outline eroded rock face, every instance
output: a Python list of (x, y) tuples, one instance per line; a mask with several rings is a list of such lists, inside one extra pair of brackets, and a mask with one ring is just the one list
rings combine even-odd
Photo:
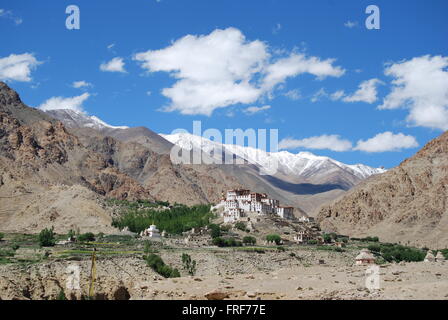
[[(68, 300), (79, 300), (88, 298), (90, 279), (90, 260), (82, 261), (56, 261), (32, 266), (22, 269), (11, 266), (2, 266), (0, 278), (0, 300), (57, 300), (62, 292)], [(153, 271), (147, 267), (142, 259), (128, 258), (115, 260), (109, 259), (98, 260), (97, 269), (97, 276), (94, 283), (94, 300), (126, 300), (141, 297), (142, 293), (139, 284), (141, 282), (149, 282), (154, 275)], [(79, 271), (79, 282), (74, 274), (73, 270)], [(121, 271), (128, 270), (128, 272)]]
[(371, 178), (349, 192), (342, 198), (329, 205), (322, 207), (318, 215), (318, 220), (324, 230), (337, 232), (349, 235), (366, 235), (379, 236), (381, 240), (406, 243), (444, 247), (448, 246), (448, 235), (446, 231), (448, 227), (448, 131), (430, 142), (414, 156), (406, 160), (397, 167), (383, 174)]

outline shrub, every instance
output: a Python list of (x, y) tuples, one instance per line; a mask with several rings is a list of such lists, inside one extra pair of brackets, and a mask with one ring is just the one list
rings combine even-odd
[(442, 249), (440, 250), (446, 259), (448, 259), (448, 249)]
[(283, 247), (279, 246), (278, 245), (277, 250), (283, 252), (287, 250)]
[(77, 237), (77, 240), (81, 242), (88, 242), (95, 241), (95, 235), (93, 233), (89, 232), (87, 233), (82, 234)]
[(323, 234), (323, 239), (325, 243), (330, 243), (332, 239), (330, 235), (331, 234)]
[(67, 237), (70, 238), (74, 238), (76, 236), (76, 232), (72, 229), (70, 229), (67, 234)]
[(313, 239), (309, 240), (306, 242), (311, 245), (317, 245), (318, 241)]
[(251, 236), (245, 236), (243, 239), (243, 243), (246, 244), (252, 245), (256, 244), (256, 238)]
[(214, 237), (212, 241), (213, 245), (215, 245), (219, 247), (223, 247), (225, 246), (225, 242), (223, 238), (219, 237)]
[(368, 248), (370, 251), (379, 253), (381, 250), (381, 245), (377, 244), (370, 244), (368, 247)]
[(325, 243), (331, 243), (333, 241), (337, 240), (338, 237), (336, 233), (332, 232), (334, 233), (329, 233), (323, 234), (323, 239)]
[(231, 225), (222, 225), (221, 224), (220, 229), (222, 232), (227, 232), (231, 229)]
[(348, 239), (349, 240), (347, 236), (339, 236), (337, 239), (337, 240), (346, 244), (348, 243)]
[(235, 223), (235, 228), (242, 231), (247, 231), (246, 226), (243, 222), (240, 221)]
[(0, 249), (0, 257), (13, 257), (15, 254), (13, 250), (7, 249)]
[(211, 224), (210, 223), (209, 228), (211, 231), (211, 237), (214, 238), (212, 239), (217, 238), (221, 236), (221, 227), (220, 229), (219, 225), (215, 224)]
[(165, 264), (161, 257), (155, 254), (149, 254), (146, 258), (147, 263), (153, 270), (161, 275), (166, 278), (171, 278), (180, 277), (180, 272), (176, 269), (174, 269), (169, 266)]
[(271, 234), (266, 236), (266, 240), (269, 242), (273, 242), (278, 245), (281, 243), (281, 237), (279, 235), (275, 234)]
[(185, 253), (183, 253), (182, 256), (182, 261), (184, 269), (187, 270), (188, 274), (193, 275), (195, 274), (196, 270), (196, 261), (191, 259), (191, 256)]
[(53, 246), (55, 245), (55, 237), (54, 228), (52, 227), (53, 228), (49, 229), (46, 228), (41, 231), (38, 237), (39, 242), (40, 246), (44, 247)]
[(144, 252), (145, 254), (149, 254), (152, 251), (151, 246), (152, 246), (150, 241), (145, 241), (144, 246)]
[(56, 300), (67, 300), (66, 296), (63, 290), (61, 289), (58, 294), (56, 298)]
[(227, 238), (225, 239), (221, 237), (217, 237), (213, 239), (212, 243), (217, 246), (220, 247), (233, 247), (242, 246), (242, 242), (240, 241), (238, 241), (233, 238)]
[(4, 234), (2, 233), (0, 233), (0, 241), (2, 241), (4, 237)]
[(382, 258), (388, 262), (397, 262), (404, 261), (408, 262), (417, 261), (423, 261), (426, 253), (422, 250), (397, 244), (393, 245), (388, 244), (386, 245), (380, 245), (380, 251)]

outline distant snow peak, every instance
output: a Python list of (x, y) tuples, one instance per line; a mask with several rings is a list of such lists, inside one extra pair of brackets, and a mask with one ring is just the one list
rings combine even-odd
[(223, 154), (231, 154), (243, 159), (250, 163), (262, 168), (264, 165), (268, 164), (273, 157), (278, 164), (278, 171), (286, 175), (301, 176), (310, 176), (314, 174), (334, 171), (340, 169), (349, 173), (360, 179), (364, 179), (372, 175), (385, 172), (387, 170), (380, 168), (374, 168), (361, 164), (348, 165), (325, 156), (319, 156), (307, 151), (294, 154), (287, 151), (273, 152), (268, 152), (250, 147), (246, 147), (232, 144), (223, 144), (209, 140), (205, 138), (193, 135), (189, 133), (179, 133), (169, 135), (161, 134), (162, 137), (184, 149), (190, 150), (193, 148), (199, 149), (210, 155), (213, 150), (217, 148), (221, 149), (223, 153), (217, 154), (213, 154), (213, 157), (222, 157)]
[(70, 109), (57, 109), (53, 110), (45, 111), (52, 116), (64, 122), (69, 126), (74, 127), (86, 127), (96, 129), (103, 129), (107, 128), (114, 129), (126, 129), (130, 127), (124, 126), (113, 126), (108, 124), (95, 116), (90, 116), (86, 113), (82, 111), (77, 111)]

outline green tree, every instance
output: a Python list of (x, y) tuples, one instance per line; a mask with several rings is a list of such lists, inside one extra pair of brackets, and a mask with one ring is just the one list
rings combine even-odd
[(184, 269), (191, 275), (193, 276), (195, 274), (196, 270), (196, 261), (191, 259), (191, 256), (185, 253), (183, 253), (182, 256), (182, 261)]
[(82, 234), (77, 237), (77, 240), (81, 242), (90, 242), (95, 241), (95, 235), (93, 233), (89, 232)]
[(54, 229), (53, 227), (49, 229), (46, 228), (41, 231), (38, 237), (39, 242), (40, 246), (45, 247), (54, 246), (55, 244), (55, 236)]
[(215, 245), (219, 247), (223, 247), (225, 244), (224, 239), (220, 237), (214, 237), (212, 241), (213, 245)]
[(215, 224), (211, 224), (210, 223), (209, 228), (211, 231), (211, 237), (214, 238), (212, 239), (217, 238), (221, 236), (221, 230), (219, 226), (220, 225)]
[(243, 242), (244, 244), (253, 245), (256, 243), (256, 238), (251, 236), (246, 236), (243, 238)]
[(273, 242), (278, 245), (281, 243), (281, 237), (277, 234), (271, 234), (266, 236), (266, 240), (269, 242)]
[(4, 234), (2, 233), (0, 233), (0, 241), (2, 241), (4, 237)]
[(325, 243), (330, 243), (332, 242), (332, 238), (331, 234), (323, 234), (323, 239)]

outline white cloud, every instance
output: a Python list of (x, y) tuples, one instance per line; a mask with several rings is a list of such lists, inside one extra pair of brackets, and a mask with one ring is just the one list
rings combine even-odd
[(26, 53), (22, 54), (12, 54), (6, 57), (0, 59), (0, 80), (5, 81), (17, 81), (28, 82), (32, 80), (30, 75), (32, 70), (41, 63), (34, 56), (34, 54)]
[(359, 140), (354, 150), (369, 152), (401, 151), (403, 149), (413, 148), (418, 147), (418, 143), (414, 137), (410, 135), (406, 135), (402, 133), (395, 134), (391, 132), (387, 131), (387, 132), (380, 133), (369, 139), (365, 141)]
[(72, 87), (75, 88), (82, 88), (91, 87), (92, 85), (92, 84), (83, 80), (79, 81), (75, 81), (72, 83)]
[(320, 88), (316, 93), (314, 93), (310, 100), (312, 101), (310, 102), (315, 102), (319, 101), (322, 98), (328, 97), (328, 93), (326, 92), (324, 88)]
[(345, 22), (344, 25), (345, 27), (352, 28), (358, 25), (358, 22), (356, 21), (351, 21), (349, 20)]
[(344, 90), (339, 90), (335, 92), (330, 95), (330, 99), (333, 100), (340, 100), (345, 94)]
[(372, 103), (376, 101), (377, 99), (377, 85), (382, 83), (383, 82), (378, 79), (374, 78), (369, 80), (364, 81), (359, 85), (359, 89), (354, 93), (351, 95), (347, 96), (343, 98), (343, 101), (348, 102), (361, 102)]
[(261, 112), (262, 111), (270, 109), (271, 107), (270, 105), (266, 105), (261, 107), (252, 106), (247, 108), (243, 110), (243, 112), (250, 115)]
[(109, 61), (110, 62), (103, 63), (100, 65), (100, 69), (101, 71), (110, 72), (120, 72), (125, 73), (126, 71), (124, 68), (125, 63), (123, 62), (123, 58), (119, 57), (116, 57)]
[(315, 136), (303, 139), (296, 139), (288, 138), (282, 139), (279, 143), (279, 149), (295, 149), (299, 148), (314, 149), (326, 149), (339, 152), (344, 151), (348, 151), (352, 149), (352, 144), (349, 140), (343, 139), (338, 135), (323, 135), (319, 136)]
[(301, 97), (300, 91), (298, 89), (294, 89), (289, 91), (285, 93), (284, 92), (284, 97), (285, 96), (292, 100), (299, 100)]
[(392, 64), (385, 69), (385, 74), (394, 78), (391, 91), (384, 99), (382, 104), (378, 109), (391, 109), (404, 108), (410, 110), (406, 120), (413, 125), (439, 129), (444, 130), (448, 130), (448, 57), (424, 55), (426, 56), (416, 57), (410, 60)]
[(323, 135), (300, 139), (287, 138), (283, 139), (279, 142), (279, 149), (295, 149), (299, 148), (312, 149), (326, 149), (339, 152), (357, 150), (371, 153), (375, 152), (398, 151), (405, 149), (414, 148), (418, 147), (418, 143), (414, 137), (410, 135), (406, 135), (402, 133), (395, 134), (391, 132), (383, 132), (365, 141), (361, 140), (358, 141), (354, 148), (351, 141), (342, 138), (338, 135)]
[(1, 9), (0, 10), (0, 18), (6, 18), (11, 20), (14, 21), (15, 24), (18, 25), (22, 24), (23, 20), (22, 18), (15, 16), (13, 12), (9, 10)]
[(84, 112), (83, 105), (84, 101), (88, 99), (90, 95), (89, 93), (85, 93), (79, 96), (64, 98), (66, 97), (53, 97), (47, 100), (38, 107), (40, 109), (44, 111), (50, 110), (61, 109), (70, 109), (75, 111)]
[(282, 83), (289, 77), (294, 77), (301, 74), (308, 73), (322, 79), (329, 76), (338, 77), (342, 76), (346, 71), (340, 67), (333, 66), (334, 59), (330, 59), (322, 60), (317, 57), (308, 57), (303, 54), (292, 53), (291, 55), (285, 58), (282, 58), (271, 64), (265, 68), (266, 76), (263, 80), (263, 87), (269, 90), (275, 87), (277, 84)]
[(332, 66), (333, 59), (323, 60), (294, 53), (271, 64), (270, 61), (272, 57), (267, 44), (259, 40), (248, 41), (239, 29), (233, 28), (222, 30), (218, 29), (207, 35), (196, 36), (188, 35), (173, 42), (170, 46), (160, 50), (153, 50), (137, 53), (133, 58), (141, 63), (141, 67), (150, 72), (167, 72), (177, 80), (172, 87), (163, 89), (161, 93), (172, 101), (164, 111), (178, 111), (184, 114), (197, 114), (210, 115), (216, 109), (240, 103), (249, 104), (256, 102), (262, 95), (270, 91), (278, 84), (283, 82), (289, 77), (297, 76), (302, 73), (310, 73), (320, 78), (327, 76), (339, 76), (343, 74), (343, 69)]

